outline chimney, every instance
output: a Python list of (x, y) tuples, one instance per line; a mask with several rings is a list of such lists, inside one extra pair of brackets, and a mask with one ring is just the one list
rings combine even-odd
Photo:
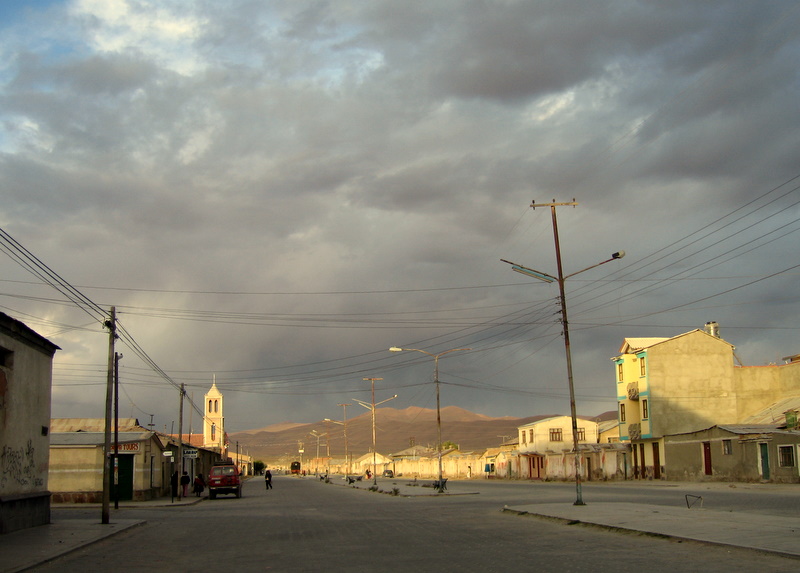
[(720, 339), (719, 326), (716, 321), (710, 321), (705, 323), (704, 327), (704, 331), (710, 335)]

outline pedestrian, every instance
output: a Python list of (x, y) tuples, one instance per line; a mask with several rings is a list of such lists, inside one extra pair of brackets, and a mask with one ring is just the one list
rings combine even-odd
[(269, 469), (267, 469), (265, 473), (265, 481), (266, 489), (268, 490), (272, 489), (272, 475)]
[(171, 484), (172, 496), (173, 498), (177, 497), (178, 493), (178, 486), (179, 482), (178, 471), (175, 471), (171, 478)]
[(188, 486), (191, 481), (190, 475), (189, 477), (188, 472), (184, 471), (180, 479), (180, 483), (182, 490), (182, 497), (187, 497), (188, 493)]
[(205, 488), (205, 482), (202, 474), (197, 474), (194, 481), (194, 492), (197, 497), (201, 497), (202, 494)]

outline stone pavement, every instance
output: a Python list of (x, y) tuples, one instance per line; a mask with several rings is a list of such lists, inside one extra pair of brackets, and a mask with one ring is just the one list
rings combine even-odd
[[(97, 509), (97, 518), (57, 518), (51, 524), (17, 531), (0, 536), (0, 572), (5, 573), (23, 571), (102, 540), (147, 522), (140, 520), (115, 518), (112, 503), (110, 524), (101, 524), (102, 510), (101, 504), (55, 504), (51, 506), (61, 508), (73, 506), (77, 509)], [(135, 508), (181, 506), (193, 505), (200, 502), (201, 498), (190, 496), (178, 501), (165, 498), (141, 502), (120, 502), (120, 508)]]
[[(800, 558), (800, 517), (786, 517), (752, 513), (738, 513), (712, 510), (618, 502), (593, 502), (583, 506), (561, 503), (542, 503), (501, 508), (505, 512), (518, 515), (560, 520), (567, 524), (582, 524), (686, 540), (745, 548), (792, 557)], [(97, 518), (56, 519), (52, 524), (0, 535), (0, 572), (9, 573), (25, 570), (147, 522), (140, 520), (115, 519), (112, 509), (111, 524), (100, 524), (100, 505), (80, 504), (79, 508), (97, 508)], [(378, 489), (391, 495), (396, 488), (398, 496), (429, 496), (454, 497), (477, 492), (439, 493), (430, 486), (432, 480), (413, 480), (378, 478)], [(123, 502), (120, 507), (177, 507), (199, 503), (203, 499), (190, 496), (178, 502), (165, 499), (142, 502)], [(332, 484), (364, 490), (365, 495), (382, 495), (367, 491), (374, 485), (366, 479), (349, 485), (339, 476), (330, 479)], [(306, 479), (319, 479), (309, 475)], [(66, 507), (62, 504), (53, 507)]]

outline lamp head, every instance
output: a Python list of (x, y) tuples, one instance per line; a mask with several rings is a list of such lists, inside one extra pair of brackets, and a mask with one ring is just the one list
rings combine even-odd
[(389, 351), (392, 352), (402, 352), (403, 350), (403, 348), (397, 347), (390, 347)]
[(620, 252), (616, 252), (611, 255), (612, 259), (620, 259), (624, 257), (626, 253), (622, 250), (618, 251)]

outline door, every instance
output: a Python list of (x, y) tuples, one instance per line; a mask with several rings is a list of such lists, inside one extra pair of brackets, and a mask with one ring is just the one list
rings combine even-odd
[(769, 456), (768, 451), (768, 443), (760, 443), (759, 446), (760, 450), (761, 472), (761, 476), (763, 480), (769, 480), (770, 478)]
[(704, 473), (704, 474), (710, 476), (711, 476), (713, 472), (712, 468), (711, 451), (711, 446), (710, 442), (703, 442), (702, 446), (703, 446)]
[(654, 479), (661, 479), (659, 446), (658, 442), (652, 443), (653, 465), (653, 475)]
[[(117, 456), (118, 463), (117, 472), (117, 485), (114, 484), (114, 472), (111, 473), (111, 500), (117, 499), (125, 501), (133, 499), (133, 479), (134, 455), (121, 454)], [(117, 491), (119, 496), (117, 498)]]
[(641, 467), (640, 465), (640, 475), (641, 479), (646, 479), (647, 475), (646, 475), (645, 452), (645, 444), (640, 442), (639, 446), (640, 460)]

